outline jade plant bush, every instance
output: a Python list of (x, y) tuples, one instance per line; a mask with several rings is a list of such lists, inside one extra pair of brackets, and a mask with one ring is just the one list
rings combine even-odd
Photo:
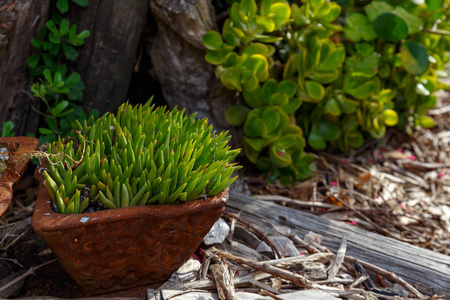
[(411, 1), (375, 1), (361, 2), (343, 0), (332, 2), (320, 0), (288, 1), (278, 0), (233, 0), (221, 32), (209, 31), (202, 38), (207, 51), (205, 60), (216, 66), (216, 73), (225, 87), (241, 92), (244, 104), (231, 107), (226, 113), (226, 117), (231, 126), (243, 126), (245, 137), (243, 143), (246, 157), (262, 171), (271, 171), (286, 183), (307, 178), (312, 175), (311, 170), (312, 157), (303, 152), (306, 143), (314, 149), (323, 150), (329, 147), (337, 147), (343, 152), (362, 146), (368, 139), (384, 137), (387, 126), (400, 126), (410, 131), (417, 126), (432, 127), (435, 122), (424, 113), (435, 105), (436, 98), (432, 93), (443, 86), (437, 80), (448, 59), (445, 52), (450, 50), (450, 37), (438, 34), (437, 27), (445, 30), (449, 26), (446, 17), (449, 7), (443, 0)]
[(60, 138), (58, 142), (49, 145), (48, 153), (49, 160), (48, 167), (49, 173), (44, 170), (45, 185), (58, 213), (83, 213), (88, 209), (93, 210), (151, 204), (169, 204), (194, 200), (200, 197), (216, 195), (230, 185), (238, 177), (230, 178), (232, 173), (240, 167), (231, 162), (238, 154), (240, 150), (231, 150), (228, 144), (230, 137), (226, 132), (216, 133), (206, 119), (195, 120), (195, 115), (186, 116), (184, 112), (176, 109), (170, 111), (160, 107), (156, 107), (149, 102), (144, 105), (133, 106), (126, 104), (121, 105), (116, 115), (108, 113), (96, 120), (92, 117), (81, 124), (76, 121), (75, 126), (78, 131), (78, 138), (64, 143)]

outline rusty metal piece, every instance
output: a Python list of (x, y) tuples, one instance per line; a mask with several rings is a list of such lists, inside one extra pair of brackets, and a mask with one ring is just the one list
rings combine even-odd
[(81, 214), (69, 215), (55, 213), (51, 207), (51, 201), (43, 184), (44, 177), (35, 171), (35, 175), (39, 180), (39, 192), (32, 220), (32, 228), (51, 248), (64, 268), (88, 295), (106, 293), (154, 283), (162, 283), (187, 260), (201, 243), (203, 238), (221, 215), (228, 199), (228, 189), (211, 198), (172, 205), (149, 205), (105, 210)]
[(1, 174), (0, 181), (0, 218), (8, 208), (13, 198), (13, 192), (15, 187), (25, 171), (30, 161), (29, 157), (22, 155), (34, 151), (35, 151), (39, 144), (39, 142), (36, 138), (30, 137), (0, 137), (0, 147), (14, 150), (13, 154), (8, 153), (9, 158), (7, 164), (8, 168)]

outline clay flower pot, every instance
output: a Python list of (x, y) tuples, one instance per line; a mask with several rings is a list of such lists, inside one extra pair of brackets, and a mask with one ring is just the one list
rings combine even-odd
[[(0, 137), (0, 148), (7, 148), (8, 154), (0, 153), (3, 158), (1, 162), (6, 169), (0, 174), (0, 218), (8, 208), (13, 197), (13, 192), (15, 187), (25, 171), (30, 161), (29, 157), (21, 156), (25, 153), (34, 151), (39, 146), (39, 141), (32, 137)], [(11, 150), (13, 154), (9, 153)]]
[(68, 215), (55, 213), (51, 206), (51, 201), (46, 189), (43, 185), (44, 177), (36, 172), (39, 182), (39, 192), (32, 220), (33, 229), (51, 248), (64, 268), (83, 289), (86, 294), (102, 294), (148, 284), (163, 282), (188, 259), (200, 244), (203, 238), (221, 215), (228, 198), (228, 189), (206, 200), (198, 200), (180, 204), (166, 205), (148, 205), (104, 210), (90, 213)]

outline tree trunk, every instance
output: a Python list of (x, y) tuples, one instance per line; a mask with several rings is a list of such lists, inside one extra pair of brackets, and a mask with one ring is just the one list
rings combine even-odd
[(215, 75), (213, 66), (209, 65), (204, 58), (206, 51), (202, 43), (202, 37), (207, 31), (216, 29), (215, 16), (213, 8), (210, 1), (206, 0), (180, 1), (168, 0), (150, 0), (151, 13), (155, 16), (158, 26), (158, 35), (152, 43), (149, 53), (152, 59), (153, 71), (160, 83), (166, 100), (169, 105), (187, 109), (188, 113), (197, 112), (198, 117), (207, 117), (216, 125), (216, 129), (221, 129), (229, 127), (225, 119), (225, 112), (230, 103), (235, 102), (234, 93), (224, 88)]
[[(31, 77), (29, 74), (26, 60), (31, 54), (32, 49), (31, 40), (38, 36), (38, 31), (45, 23), (47, 19), (49, 0), (24, 0), (20, 1), (8, 0), (0, 0), (0, 127), (6, 120), (12, 120), (15, 125), (14, 130), (18, 136), (31, 132), (35, 133), (38, 126), (39, 119), (39, 115), (30, 108), (34, 99), (30, 92)], [(39, 105), (33, 104), (38, 107)]]
[(148, 5), (148, 0), (117, 0), (113, 1), (99, 0), (90, 0), (88, 8), (80, 8), (72, 4), (69, 17), (70, 22), (77, 25), (79, 31), (88, 29), (91, 33), (82, 47), (78, 58), (72, 69), (79, 73), (86, 87), (83, 100), (83, 106), (86, 111), (96, 108), (102, 113), (109, 111), (113, 112), (121, 104), (126, 101), (127, 92), (132, 72), (135, 57), (147, 15)]

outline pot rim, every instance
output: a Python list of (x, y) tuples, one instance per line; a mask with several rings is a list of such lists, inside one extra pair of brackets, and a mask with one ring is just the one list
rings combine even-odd
[(156, 219), (177, 217), (182, 215), (200, 212), (219, 208), (224, 206), (228, 200), (228, 194), (229, 188), (227, 188), (215, 196), (209, 197), (205, 200), (195, 200), (184, 203), (169, 204), (163, 205), (141, 205), (123, 208), (108, 209), (80, 214), (61, 214), (54, 212), (51, 206), (52, 202), (43, 183), (45, 179), (43, 175), (39, 173), (39, 167), (35, 172), (35, 177), (39, 183), (39, 190), (32, 219), (33, 228), (42, 231), (52, 231), (64, 229), (69, 227), (73, 228), (93, 225), (103, 223), (115, 222), (119, 219), (138, 219), (143, 216), (150, 216)]

